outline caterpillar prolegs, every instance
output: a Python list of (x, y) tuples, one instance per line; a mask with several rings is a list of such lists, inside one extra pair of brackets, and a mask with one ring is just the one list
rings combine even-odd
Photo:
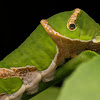
[[(32, 33), (20, 46), (1, 61), (0, 62), (0, 100), (21, 100), (22, 95), (26, 90), (28, 95), (29, 94), (33, 94), (38, 91), (38, 85), (40, 81), (47, 82), (53, 80), (55, 71), (57, 67), (58, 66), (63, 64), (66, 58), (72, 58), (79, 54), (80, 53), (85, 50), (100, 51), (100, 42), (98, 38), (93, 38), (94, 36), (98, 37), (100, 34), (99, 28), (100, 28), (98, 24), (93, 21), (85, 12), (79, 9), (75, 9), (74, 11), (69, 11), (60, 13), (53, 16), (44, 21), (44, 19), (39, 22), (41, 23)], [(88, 22), (86, 21), (89, 20), (89, 23), (93, 26), (87, 26), (84, 23)], [(74, 29), (73, 25), (70, 25), (72, 24), (76, 25), (77, 28)], [(81, 16), (77, 17), (80, 12), (81, 12)], [(82, 24), (86, 26), (86, 27), (87, 28), (82, 27)], [(85, 20), (83, 19), (86, 18)], [(85, 22), (82, 21), (84, 20)]]

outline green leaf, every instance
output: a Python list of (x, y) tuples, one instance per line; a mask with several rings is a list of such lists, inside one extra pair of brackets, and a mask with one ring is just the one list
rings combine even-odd
[(66, 100), (100, 100), (100, 55), (99, 57), (95, 57), (91, 60), (82, 64), (80, 64), (73, 74), (67, 79), (66, 80), (64, 83), (63, 87), (59, 96), (57, 100), (65, 100), (66, 97)]
[(36, 96), (29, 100), (56, 100), (57, 97), (59, 93), (59, 88), (55, 87), (50, 87), (52, 88), (49, 88)]

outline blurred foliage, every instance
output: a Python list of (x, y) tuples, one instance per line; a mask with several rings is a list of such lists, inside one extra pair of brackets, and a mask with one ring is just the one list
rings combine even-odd
[(60, 95), (59, 95), (57, 100), (65, 100), (66, 97), (66, 100), (100, 100), (100, 56), (98, 57), (96, 57), (87, 62), (84, 63), (79, 65), (77, 68), (68, 79), (66, 79), (61, 90), (61, 91)]
[(57, 97), (59, 93), (59, 88), (55, 87), (51, 87), (49, 88), (46, 90), (45, 90), (31, 99), (28, 100), (56, 100)]

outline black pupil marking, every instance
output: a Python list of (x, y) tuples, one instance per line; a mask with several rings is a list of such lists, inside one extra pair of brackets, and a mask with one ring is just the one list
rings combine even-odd
[(74, 24), (70, 24), (70, 28), (71, 30), (75, 29), (75, 25)]

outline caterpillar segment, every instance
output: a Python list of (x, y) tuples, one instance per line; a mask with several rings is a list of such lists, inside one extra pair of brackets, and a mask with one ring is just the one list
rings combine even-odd
[(56, 71), (57, 65), (57, 59), (59, 54), (59, 50), (57, 46), (56, 49), (57, 47), (57, 52), (53, 60), (52, 61), (52, 62), (49, 67), (45, 70), (41, 72), (42, 80), (44, 82), (48, 82), (54, 79), (55, 69)]
[[(22, 94), (26, 91), (24, 90), (29, 91), (26, 93), (30, 94), (34, 94), (38, 89), (38, 85), (41, 80), (41, 75), (39, 71), (38, 73), (38, 70), (33, 66), (25, 66), (27, 67), (22, 67), (16, 68), (6, 69), (2, 68), (1, 67), (0, 72), (2, 71), (1, 75), (0, 76), (2, 76), (2, 78), (6, 79), (8, 77), (20, 77), (20, 78), (23, 82), (23, 84), (20, 89), (16, 92), (12, 94), (3, 94), (1, 98), (0, 99), (1, 100), (21, 100)], [(6, 98), (7, 99), (2, 99), (2, 98)]]

